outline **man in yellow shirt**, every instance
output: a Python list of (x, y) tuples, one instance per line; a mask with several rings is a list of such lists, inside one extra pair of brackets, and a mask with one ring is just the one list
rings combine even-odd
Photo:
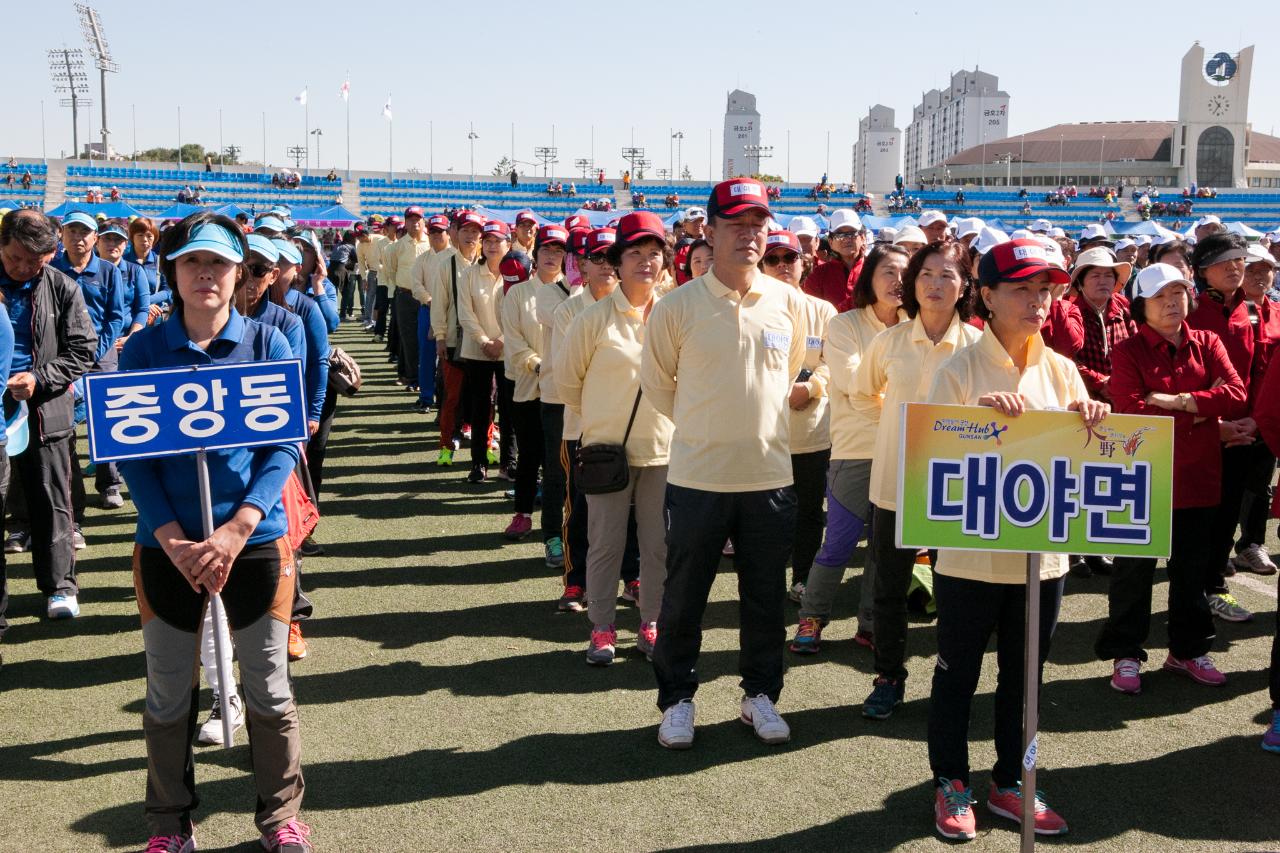
[(518, 249), (524, 252), (532, 259), (535, 253), (536, 234), (538, 229), (538, 218), (531, 209), (523, 209), (516, 213), (515, 225), (513, 229), (513, 236), (512, 249)]
[[(467, 209), (457, 213), (452, 220), (448, 236), (453, 244), (432, 257), (428, 273), (431, 302), (435, 309), (431, 322), (437, 359), (441, 365), (442, 379), (439, 426), (440, 451), (435, 464), (440, 467), (450, 467), (459, 444), (457, 437), (464, 424), (463, 397), (463, 362), (460, 354), (461, 334), (456, 305), (456, 294), (463, 271), (479, 257), (482, 228), (487, 220), (482, 216)], [(487, 440), (476, 436), (475, 441)]]
[(390, 326), (392, 332), (388, 336), (391, 306), (390, 291), (393, 286), (386, 272), (386, 263), (389, 250), (399, 238), (399, 228), (402, 223), (400, 216), (392, 216), (383, 221), (381, 237), (376, 253), (372, 259), (376, 260), (378, 273), (376, 283), (375, 303), (374, 307), (375, 325), (374, 329), (376, 341), (381, 342), (389, 336), (388, 351), (394, 350), (392, 344), (395, 340), (394, 326)]
[(669, 522), (667, 576), (653, 661), (659, 689), (658, 706), (665, 713), (657, 736), (661, 745), (676, 749), (691, 747), (694, 736), (694, 697), (698, 684), (695, 666), (700, 649), (703, 614), (725, 540), (734, 541), (740, 594), (742, 718), (766, 744), (789, 741), (790, 729), (774, 708), (783, 685), (785, 573), (792, 546), (797, 506), (790, 457), (788, 396), (806, 355), (807, 316), (801, 291), (764, 275), (757, 267), (765, 251), (770, 215), (765, 187), (754, 179), (738, 178), (715, 185), (707, 206), (707, 238), (713, 247), (713, 269), (658, 300), (649, 317), (641, 364), (641, 387), (654, 408), (675, 422), (665, 503)]
[(430, 251), (424, 211), (419, 206), (409, 206), (404, 213), (405, 233), (385, 254), (383, 266), (394, 289), (394, 313), (400, 348), (392, 353), (397, 357), (399, 383), (414, 391), (418, 390), (418, 303), (412, 292), (413, 266), (419, 256)]
[(415, 405), (415, 411), (426, 414), (435, 404), (436, 349), (432, 333), (430, 273), (433, 259), (450, 246), (449, 231), (450, 223), (448, 217), (438, 214), (427, 219), (427, 240), (430, 250), (417, 256), (410, 273), (410, 290), (417, 304), (416, 331), (418, 358), (417, 369), (419, 392)]
[(360, 277), (361, 318), (365, 331), (374, 331), (374, 304), (376, 300), (378, 271), (381, 265), (378, 256), (380, 245), (386, 239), (374, 229), (378, 226), (371, 222), (367, 224), (356, 226), (356, 240), (357, 273)]

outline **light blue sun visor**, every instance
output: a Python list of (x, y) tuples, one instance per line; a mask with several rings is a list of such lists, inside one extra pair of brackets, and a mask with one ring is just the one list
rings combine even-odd
[(189, 236), (187, 242), (167, 255), (167, 260), (173, 260), (186, 254), (197, 251), (208, 251), (233, 262), (240, 263), (244, 260), (241, 243), (225, 228), (214, 223), (205, 223), (196, 228)]

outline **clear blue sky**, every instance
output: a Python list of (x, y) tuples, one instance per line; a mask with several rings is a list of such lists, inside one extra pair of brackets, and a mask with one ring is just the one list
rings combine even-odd
[[(346, 166), (345, 118), (339, 88), (350, 70), (351, 160), (353, 169), (387, 169), (388, 129), (381, 106), (392, 94), (395, 169), (429, 168), (429, 121), (434, 124), (434, 169), (469, 173), (468, 128), (475, 122), (475, 171), (485, 173), (510, 150), (514, 122), (516, 160), (533, 161), (533, 147), (551, 144), (554, 125), (562, 176), (572, 173), (574, 159), (590, 157), (593, 124), (595, 160), (613, 176), (624, 166), (619, 150), (634, 140), (659, 169), (669, 165), (670, 128), (684, 131), (683, 159), (698, 180), (707, 177), (710, 129), (713, 167), (718, 170), (725, 95), (736, 86), (757, 94), (764, 143), (775, 147), (762, 169), (786, 176), (788, 129), (792, 180), (813, 181), (826, 169), (829, 130), (831, 178), (846, 182), (859, 117), (875, 102), (893, 107), (903, 128), (923, 91), (944, 84), (952, 71), (976, 65), (995, 74), (1011, 97), (1012, 134), (1067, 121), (1175, 118), (1180, 57), (1196, 39), (1211, 53), (1256, 44), (1250, 115), (1255, 131), (1270, 133), (1280, 124), (1280, 103), (1263, 84), (1280, 81), (1280, 41), (1263, 18), (1252, 24), (1241, 15), (1210, 15), (1204, 3), (1172, 2), (1135, 12), (1020, 2), (898, 2), (870, 10), (863, 4), (620, 2), (548, 4), (499, 2), (235, 4), (221, 7), (98, 0), (97, 5), (120, 73), (108, 77), (109, 123), (117, 150), (133, 150), (131, 110), (136, 104), (138, 148), (176, 144), (178, 105), (182, 107), (182, 140), (217, 148), (220, 108), (224, 143), (241, 146), (245, 160), (263, 158), (262, 113), (266, 112), (268, 162), (284, 164), (286, 147), (303, 142), (304, 113), (293, 97), (308, 87), (311, 126), (323, 129), (320, 168)], [(23, 84), (6, 89), (0, 155), (40, 155), (40, 101), (44, 99), (49, 157), (71, 149), (70, 110), (59, 107), (47, 73), (46, 47), (84, 46), (72, 0), (46, 0), (9, 9), (7, 55)], [(99, 125), (97, 73), (90, 74), (94, 139)]]

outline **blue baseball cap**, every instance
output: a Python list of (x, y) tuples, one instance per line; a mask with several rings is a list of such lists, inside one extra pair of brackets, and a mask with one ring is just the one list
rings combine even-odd
[(279, 259), (294, 265), (300, 265), (302, 262), (302, 256), (300, 251), (292, 241), (281, 239), (272, 239), (271, 242), (279, 251)]
[(87, 213), (80, 211), (74, 211), (65, 216), (62, 222), (63, 227), (73, 224), (78, 224), (83, 226), (94, 232), (98, 231), (98, 225), (95, 219)]
[(255, 224), (254, 231), (266, 230), (270, 230), (283, 233), (288, 227), (282, 219), (272, 215), (267, 215), (258, 220)]
[(167, 255), (167, 260), (173, 260), (186, 254), (197, 251), (208, 251), (233, 262), (240, 263), (244, 260), (242, 244), (231, 232), (216, 223), (206, 222), (195, 229), (188, 237), (187, 242)]
[(279, 259), (280, 251), (274, 242), (270, 239), (260, 234), (255, 233), (248, 235), (247, 240), (250, 252), (257, 254), (270, 262), (274, 263)]
[(113, 221), (104, 224), (99, 231), (99, 237), (104, 236), (109, 234), (118, 236), (128, 240), (128, 235), (123, 225), (118, 222)]

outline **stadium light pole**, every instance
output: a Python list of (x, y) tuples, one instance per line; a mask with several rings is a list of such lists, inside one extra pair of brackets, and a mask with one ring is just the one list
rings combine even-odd
[(138, 152), (136, 128), (136, 104), (132, 104), (131, 109), (132, 139), (133, 159), (134, 168), (138, 169)]
[(80, 106), (91, 106), (92, 102), (87, 98), (88, 90), (87, 75), (84, 70), (83, 52), (79, 49), (73, 49), (65, 47), (47, 50), (51, 79), (54, 91), (60, 93), (67, 93), (71, 97), (60, 100), (62, 106), (71, 108), (73, 140), (72, 159), (78, 158), (78, 115)]
[(323, 133), (322, 129), (317, 127), (317, 128), (311, 130), (310, 134), (316, 138), (316, 162), (317, 170), (321, 169), (320, 145)]
[(182, 141), (181, 118), (181, 106), (177, 105), (177, 165), (180, 170), (183, 164), (182, 157)]
[(786, 135), (787, 140), (786, 159), (786, 181), (789, 185), (791, 181), (791, 132), (788, 128)]
[(672, 135), (676, 142), (676, 159), (675, 163), (676, 169), (676, 176), (678, 180), (681, 173), (682, 159), (682, 144), (684, 136), (683, 131), (677, 131)]
[(1063, 184), (1063, 134), (1060, 133), (1060, 146), (1058, 170), (1058, 184), (1060, 188)]
[(473, 185), (475, 181), (474, 156), (474, 150), (475, 140), (480, 137), (474, 131), (474, 126), (472, 122), (468, 135), (470, 150), (470, 169), (471, 175), (470, 180)]
[(1104, 182), (1103, 179), (1103, 167), (1105, 147), (1105, 135), (1102, 135), (1100, 143), (1099, 168), (1099, 178), (1098, 185), (1102, 186)]
[(224, 147), (223, 132), (223, 111), (220, 107), (218, 111), (219, 139), (219, 163), (220, 171), (225, 171)]
[(109, 146), (108, 139), (110, 132), (108, 128), (106, 90), (106, 73), (116, 73), (120, 69), (111, 54), (97, 10), (85, 4), (77, 3), (75, 7), (80, 17), (80, 23), (92, 57), (100, 74), (101, 134), (104, 160), (109, 158)]
[(47, 147), (46, 134), (45, 111), (45, 102), (41, 98), (41, 128), (42, 150), (42, 162), (47, 164)]

